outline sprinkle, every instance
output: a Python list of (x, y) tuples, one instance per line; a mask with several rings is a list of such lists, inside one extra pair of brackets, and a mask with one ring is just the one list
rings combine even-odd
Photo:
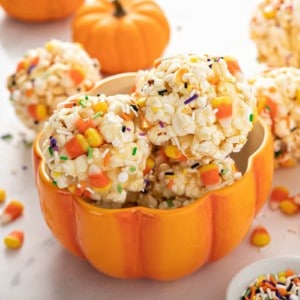
[(49, 146), (48, 149), (49, 152), (52, 157), (53, 155), (53, 148)]
[(191, 166), (192, 169), (194, 169), (200, 166), (200, 163), (196, 162), (198, 163), (195, 163), (192, 165)]
[(188, 104), (197, 98), (198, 98), (199, 95), (196, 93), (189, 98), (184, 101), (185, 106), (187, 104)]
[(170, 171), (166, 171), (164, 174), (167, 176), (173, 176), (174, 174), (174, 172)]
[(254, 118), (254, 115), (252, 114), (250, 114), (249, 118), (250, 122), (253, 122)]
[(137, 152), (137, 147), (134, 147), (132, 151), (132, 156), (135, 156)]
[(85, 102), (83, 101), (85, 100), (79, 100), (79, 103), (81, 107), (85, 108), (86, 106)]
[(118, 178), (119, 182), (123, 183), (127, 181), (129, 176), (128, 173), (124, 172), (120, 172), (122, 173), (119, 173)]
[(126, 126), (124, 124), (122, 127), (122, 132), (124, 133), (126, 130)]
[(162, 96), (169, 90), (166, 89), (158, 91), (158, 93), (161, 97)]
[(1, 136), (1, 139), (4, 140), (10, 140), (14, 137), (10, 134), (5, 134)]
[(53, 185), (57, 186), (57, 183), (54, 179), (52, 182)]
[(168, 205), (168, 207), (174, 207), (174, 205), (172, 199), (167, 199), (166, 201)]
[(103, 112), (102, 111), (98, 111), (100, 112), (95, 113), (92, 118), (95, 119), (101, 116), (103, 116)]
[(86, 94), (85, 96), (85, 100), (88, 100), (89, 98)]
[(117, 188), (118, 193), (122, 193), (122, 191), (123, 189), (121, 184), (119, 184), (118, 183)]
[(92, 147), (89, 146), (88, 148), (87, 155), (88, 158), (92, 158), (93, 154), (93, 150)]
[(64, 161), (68, 160), (68, 157), (67, 156), (60, 156), (60, 160), (66, 160)]
[(130, 105), (130, 107), (134, 110), (132, 111), (138, 112), (138, 107), (135, 105)]
[[(129, 168), (130, 173), (131, 172), (135, 172), (136, 171), (136, 167), (133, 167), (133, 166)], [(1, 190), (0, 189), (0, 191), (1, 191)]]
[(164, 128), (164, 123), (161, 121), (159, 121), (159, 124), (161, 128)]

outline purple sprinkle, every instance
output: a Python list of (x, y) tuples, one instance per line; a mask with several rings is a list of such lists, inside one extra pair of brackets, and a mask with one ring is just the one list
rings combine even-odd
[(193, 95), (189, 98), (184, 101), (185, 106), (187, 104), (188, 104), (197, 98), (198, 98), (199, 95), (195, 93), (194, 95)]
[(164, 128), (164, 123), (161, 121), (159, 121), (159, 124), (161, 128)]
[(130, 132), (131, 130), (131, 129), (127, 127), (126, 130)]
[(58, 151), (57, 142), (55, 138), (51, 137), (50, 138), (50, 146), (53, 150)]
[(219, 62), (221, 58), (222, 57), (217, 57), (216, 59), (215, 57), (215, 62)]
[(31, 72), (36, 66), (35, 64), (32, 64), (28, 67), (27, 72), (29, 75)]
[(145, 136), (147, 134), (143, 132), (142, 131), (139, 135), (141, 136)]

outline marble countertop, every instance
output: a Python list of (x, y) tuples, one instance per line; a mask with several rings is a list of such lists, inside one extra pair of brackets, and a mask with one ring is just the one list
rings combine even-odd
[[(5, 85), (7, 76), (12, 73), (18, 60), (27, 49), (40, 46), (53, 37), (70, 42), (70, 18), (62, 21), (43, 24), (26, 24), (8, 18), (0, 8), (0, 97), (1, 101), (0, 118), (0, 136), (10, 133), (13, 138), (9, 141), (0, 140), (0, 187), (7, 191), (7, 200), (18, 199), (25, 204), (24, 215), (14, 222), (0, 228), (0, 300), (21, 299), (25, 300), (82, 299), (182, 299), (212, 300), (223, 299), (227, 285), (232, 276), (248, 263), (267, 257), (282, 254), (300, 254), (300, 220), (299, 215), (288, 217), (277, 211), (271, 211), (266, 204), (251, 225), (261, 224), (269, 229), (272, 239), (270, 245), (261, 252), (249, 244), (249, 233), (239, 246), (229, 255), (213, 263), (206, 265), (196, 272), (182, 279), (170, 282), (159, 282), (148, 280), (121, 280), (108, 277), (98, 272), (85, 261), (71, 255), (55, 240), (43, 219), (34, 182), (31, 161), (31, 148), (24, 145), (23, 141), (32, 139), (32, 133), (26, 130), (17, 118), (8, 100), (9, 95)], [(250, 75), (259, 69), (254, 46), (249, 39), (248, 26), (251, 13), (257, 1), (249, 0), (240, 1), (234, 0), (221, 1), (217, 0), (200, 1), (196, 8), (194, 0), (179, 1), (162, 0), (158, 1), (165, 11), (171, 25), (172, 35), (166, 54), (187, 53), (208, 53), (218, 55), (231, 55), (237, 57), (245, 74)], [(300, 166), (275, 172), (273, 185), (281, 184), (288, 187), (291, 193), (299, 192), (299, 176)], [(7, 250), (2, 241), (5, 235), (17, 227), (25, 230), (25, 239), (23, 247), (15, 252)], [(5, 204), (0, 204), (1, 210)]]

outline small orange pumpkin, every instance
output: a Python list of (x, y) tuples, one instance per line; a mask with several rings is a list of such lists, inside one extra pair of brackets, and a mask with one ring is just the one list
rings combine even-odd
[(82, 44), (85, 49), (92, 57), (96, 57), (100, 61), (102, 72), (108, 74), (112, 74), (133, 71), (150, 67), (155, 59), (161, 56), (169, 41), (170, 35), (170, 29), (168, 21), (160, 7), (152, 0), (94, 0), (93, 2), (82, 5), (80, 9), (76, 12), (72, 27), (73, 31), (73, 40)]
[[(72, 253), (84, 258), (100, 271), (113, 277), (126, 278), (150, 278), (158, 280), (173, 280), (187, 275), (197, 270), (207, 263), (217, 260), (231, 252), (245, 237), (255, 216), (264, 204), (270, 192), (273, 175), (273, 151), (272, 136), (266, 124), (258, 119), (242, 151), (233, 155), (239, 169), (243, 173), (242, 177), (232, 185), (212, 191), (188, 206), (171, 210), (162, 210), (143, 207), (135, 207), (116, 209), (107, 209), (94, 206), (66, 190), (61, 190), (53, 184), (47, 173), (46, 166), (41, 149), (41, 145), (43, 141), (43, 132), (36, 138), (33, 149), (33, 161), (35, 178), (42, 210), (45, 219), (54, 236)], [(136, 73), (114, 75), (100, 81), (88, 95), (94, 95), (101, 93), (109, 95), (120, 93), (129, 93), (134, 85)]]
[(85, 1), (83, 0), (45, 0), (0, 0), (0, 3), (8, 15), (19, 20), (27, 22), (40, 22), (51, 21), (65, 18), (74, 13), (77, 8)]

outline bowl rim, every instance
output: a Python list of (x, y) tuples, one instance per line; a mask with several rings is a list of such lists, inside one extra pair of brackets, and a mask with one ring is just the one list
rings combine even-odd
[[(300, 255), (285, 254), (281, 254), (257, 260), (242, 267), (230, 280), (227, 286), (225, 300), (238, 300), (241, 298), (234, 298), (239, 292), (239, 297), (241, 297), (242, 293), (253, 280), (260, 275), (268, 274), (273, 273), (277, 273), (284, 270), (288, 268), (293, 269), (292, 265), (298, 270), (297, 273), (300, 274)], [(278, 271), (269, 271), (272, 269)], [(261, 270), (266, 268), (267, 268), (268, 270)], [(288, 265), (284, 268), (283, 265)], [(266, 267), (271, 266), (272, 268), (268, 268)], [(298, 266), (298, 268), (295, 267)]]
[[(160, 209), (137, 206), (125, 208), (120, 208), (110, 209), (98, 207), (89, 203), (80, 197), (72, 195), (75, 200), (82, 206), (89, 210), (92, 207), (94, 211), (100, 213), (105, 211), (111, 213), (130, 212), (143, 210), (144, 214), (151, 214), (155, 213), (156, 215), (173, 214), (181, 213), (184, 211), (192, 210), (199, 205), (199, 201), (203, 200), (214, 195), (215, 193), (220, 191), (224, 192), (229, 191), (234, 188), (238, 184), (242, 184), (246, 174), (249, 173), (254, 166), (253, 159), (260, 153), (262, 149), (266, 147), (271, 135), (267, 125), (259, 115), (254, 125), (258, 122), (262, 128), (263, 136), (261, 143), (253, 153), (249, 154), (248, 159), (247, 166), (242, 177), (232, 184), (221, 188), (217, 190), (212, 190), (188, 205), (184, 207), (176, 208), (169, 210)], [(122, 80), (130, 78), (132, 80), (138, 76), (138, 72), (128, 72), (109, 76), (100, 80), (94, 87), (93, 89), (86, 93), (82, 93), (74, 95), (67, 100), (66, 101), (82, 95), (94, 95), (96, 90), (105, 84), (109, 84), (115, 80)], [(53, 186), (52, 181), (48, 175), (46, 169), (46, 165), (39, 142), (42, 137), (43, 131), (42, 129), (36, 137), (34, 143), (34, 151), (40, 159), (37, 171), (41, 176), (43, 181), (49, 185)], [(71, 194), (66, 188), (62, 190), (63, 191)], [(58, 189), (57, 187), (53, 187)]]

